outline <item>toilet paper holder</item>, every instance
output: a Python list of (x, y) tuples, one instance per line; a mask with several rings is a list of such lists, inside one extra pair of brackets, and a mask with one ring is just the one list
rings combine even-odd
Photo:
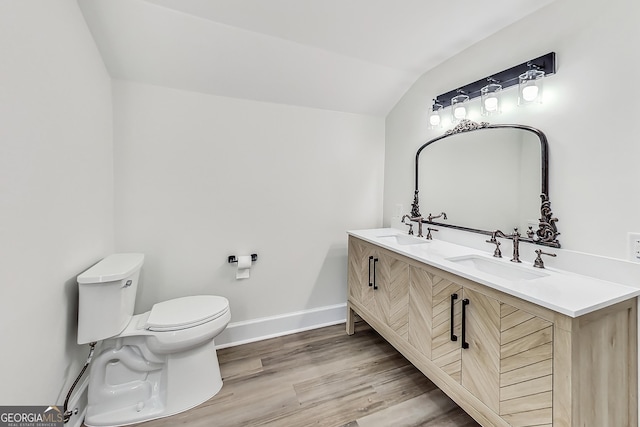
[[(228, 258), (228, 263), (235, 263), (239, 261), (235, 255), (230, 255)], [(253, 262), (257, 261), (257, 254), (251, 254), (251, 258), (252, 262)]]

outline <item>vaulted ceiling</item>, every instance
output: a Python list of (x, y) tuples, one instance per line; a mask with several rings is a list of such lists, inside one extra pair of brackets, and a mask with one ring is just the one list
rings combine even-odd
[(418, 0), (77, 0), (107, 67), (113, 78), (217, 95), (347, 112), (385, 116), (420, 75), (459, 52), (540, 8), (554, 0), (454, 0), (450, 1)]

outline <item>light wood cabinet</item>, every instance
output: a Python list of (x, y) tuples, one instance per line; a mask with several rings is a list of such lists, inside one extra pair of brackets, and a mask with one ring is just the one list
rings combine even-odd
[[(552, 323), (476, 291), (468, 289), (457, 283), (424, 271), (421, 276), (424, 288), (431, 288), (433, 297), (432, 362), (489, 408), (514, 425), (522, 426), (552, 424), (552, 401), (551, 396), (552, 370), (534, 370), (525, 377), (530, 366), (540, 362), (548, 362), (545, 366), (550, 367), (552, 360)], [(463, 322), (463, 308), (465, 313)]]
[[(631, 299), (578, 318), (569, 317), (444, 271), (350, 236), (349, 241), (349, 289), (347, 331), (353, 333), (354, 314), (358, 314), (483, 426), (539, 426), (570, 427), (637, 426), (637, 338), (636, 299)], [(362, 298), (363, 293), (373, 292), (366, 279), (369, 273), (368, 261), (370, 256), (376, 257), (376, 280), (384, 291), (370, 298)]]
[(500, 302), (493, 298), (488, 297), (478, 292), (463, 288), (461, 307), (465, 318), (461, 320), (461, 331), (466, 324), (466, 331), (460, 334), (461, 380), (462, 386), (492, 410), (498, 413), (500, 403), (499, 386), (500, 364)]
[(365, 242), (355, 241), (350, 245), (349, 258), (349, 272), (348, 277), (349, 297), (360, 304), (390, 328), (400, 337), (405, 340), (408, 338), (408, 311), (409, 289), (409, 265), (399, 257)]
[(500, 340), (499, 413), (511, 426), (522, 426), (552, 425), (553, 415), (553, 323), (528, 312), (501, 302), (500, 307)]
[(434, 327), (434, 311), (433, 296), (431, 282), (432, 278), (426, 270), (411, 264), (409, 282), (410, 282), (408, 306), (409, 304), (408, 317), (409, 315), (408, 335), (408, 341), (421, 355), (431, 360), (433, 340), (431, 336), (431, 332)]

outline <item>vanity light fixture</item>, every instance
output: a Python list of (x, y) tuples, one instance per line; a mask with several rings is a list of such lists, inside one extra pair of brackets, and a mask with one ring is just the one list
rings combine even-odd
[(543, 79), (545, 76), (545, 72), (539, 69), (533, 64), (531, 64), (532, 68), (519, 76), (519, 87), (518, 104), (519, 106), (542, 102)]
[[(535, 102), (539, 102), (542, 91), (542, 78), (555, 74), (556, 68), (555, 51), (528, 61), (458, 88), (436, 96), (436, 102), (441, 105), (443, 109), (452, 106), (458, 105), (459, 110), (457, 116), (468, 113), (465, 102), (475, 98), (483, 96), (483, 89), (487, 88), (486, 97), (482, 98), (482, 110), (483, 115), (493, 114), (500, 111), (501, 103), (501, 96), (504, 96), (504, 90), (512, 86), (519, 85), (519, 106)], [(498, 89), (491, 85), (500, 86), (500, 90), (495, 92), (501, 94), (490, 101), (492, 90)], [(454, 110), (452, 108), (452, 115), (455, 121), (459, 121)], [(462, 93), (466, 98), (462, 103), (459, 97)], [(464, 110), (460, 109), (465, 106)]]
[(464, 92), (460, 90), (458, 95), (451, 98), (452, 114), (452, 121), (455, 123), (467, 118), (467, 102), (470, 98)]
[(434, 99), (429, 116), (429, 129), (434, 129), (442, 127), (442, 119), (441, 114), (443, 106)]
[(481, 88), (481, 112), (483, 116), (488, 116), (502, 113), (501, 112), (501, 96), (502, 86), (498, 82), (491, 78), (489, 78), (489, 84)]

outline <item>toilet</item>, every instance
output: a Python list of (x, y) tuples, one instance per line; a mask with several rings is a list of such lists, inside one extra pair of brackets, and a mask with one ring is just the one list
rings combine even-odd
[(87, 426), (121, 426), (173, 415), (190, 409), (206, 401), (218, 393), (223, 386), (214, 342), (214, 338), (224, 330), (230, 321), (229, 301), (224, 297), (207, 295), (181, 297), (155, 304), (149, 312), (133, 315), (140, 270), (144, 261), (144, 255), (137, 253), (111, 254), (77, 277), (79, 289), (78, 343), (83, 344), (100, 341), (90, 366), (87, 410), (84, 422)]

